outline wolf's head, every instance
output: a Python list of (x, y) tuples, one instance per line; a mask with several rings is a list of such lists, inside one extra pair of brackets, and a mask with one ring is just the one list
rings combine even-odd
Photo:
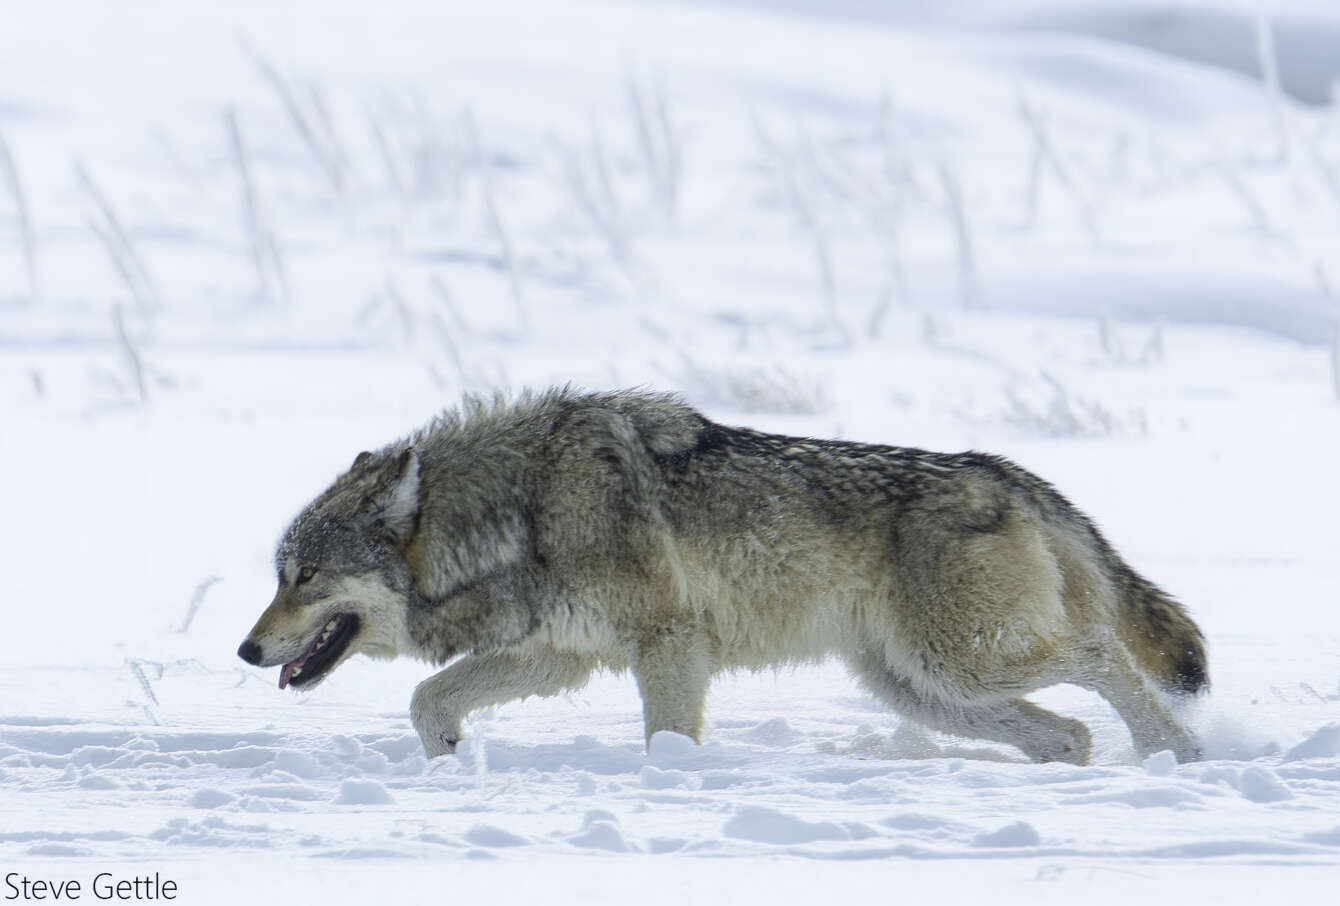
[(419, 509), (419, 459), (414, 449), (359, 454), (350, 470), (305, 509), (288, 528), (278, 546), (275, 559), (279, 590), (237, 652), (244, 661), (263, 667), (282, 665), (279, 687), (312, 688), (353, 653), (361, 652), (377, 657), (394, 657), (404, 636), (409, 592), (413, 583), (401, 552), (414, 531)]

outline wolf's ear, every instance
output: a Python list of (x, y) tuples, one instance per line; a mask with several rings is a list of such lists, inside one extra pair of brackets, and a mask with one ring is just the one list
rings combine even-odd
[(417, 452), (410, 447), (384, 465), (376, 476), (371, 492), (365, 500), (367, 511), (375, 527), (380, 529), (397, 541), (404, 541), (413, 529), (419, 510), (420, 462)]

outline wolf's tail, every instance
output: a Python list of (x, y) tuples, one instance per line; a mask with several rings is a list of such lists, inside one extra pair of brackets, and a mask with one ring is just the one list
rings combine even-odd
[(1118, 581), (1122, 603), (1121, 636), (1138, 663), (1167, 691), (1179, 695), (1194, 695), (1209, 686), (1208, 668), (1203, 634), (1181, 605), (1150, 582), (1127, 569)]

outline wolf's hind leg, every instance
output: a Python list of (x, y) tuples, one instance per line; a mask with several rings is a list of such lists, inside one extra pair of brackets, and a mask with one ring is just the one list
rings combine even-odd
[(467, 656), (419, 684), (412, 695), (410, 709), (411, 719), (429, 757), (452, 753), (461, 736), (462, 721), (473, 711), (534, 695), (549, 696), (584, 686), (596, 665), (592, 660), (575, 654), (543, 649), (527, 649), (524, 653), (506, 652)]
[(1165, 704), (1156, 687), (1137, 666), (1122, 644), (1110, 639), (1107, 644), (1095, 648), (1085, 678), (1074, 681), (1096, 691), (1114, 707), (1130, 730), (1137, 753), (1142, 757), (1164, 749), (1171, 749), (1181, 763), (1202, 760), (1203, 754), (1197, 741), (1174, 717)]
[(918, 721), (934, 729), (956, 735), (1005, 743), (1020, 748), (1032, 761), (1087, 764), (1091, 749), (1091, 734), (1082, 722), (1056, 714), (1020, 698), (1005, 700), (982, 705), (946, 700), (921, 693), (905, 678), (894, 673), (877, 654), (867, 653), (849, 660), (849, 666), (867, 688), (902, 716)]
[(714, 668), (705, 641), (693, 630), (678, 630), (660, 634), (639, 643), (631, 666), (643, 701), (645, 738), (648, 743), (656, 732), (664, 730), (676, 732), (700, 742), (706, 696)]

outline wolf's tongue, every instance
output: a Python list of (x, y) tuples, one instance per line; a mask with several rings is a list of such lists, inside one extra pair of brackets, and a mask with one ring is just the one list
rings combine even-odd
[(292, 662), (285, 664), (281, 670), (279, 681), (279, 689), (284, 689), (289, 685), (294, 675), (298, 673), (308, 659), (325, 646), (330, 635), (342, 622), (342, 618), (336, 617), (329, 622), (324, 632), (319, 633), (309, 645), (306, 651)]
[(311, 648), (299, 658), (292, 662), (286, 664), (282, 667), (279, 682), (279, 687), (281, 690), (287, 687), (290, 683), (294, 675), (304, 666), (307, 659), (312, 653)]

